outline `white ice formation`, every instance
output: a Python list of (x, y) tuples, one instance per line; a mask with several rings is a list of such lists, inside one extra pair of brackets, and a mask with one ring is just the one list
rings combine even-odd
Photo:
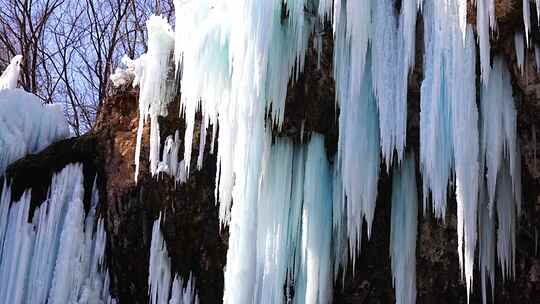
[[(411, 161), (405, 159), (409, 79), (417, 53), (417, 14), (422, 13), (424, 50), (420, 108), (420, 145), (419, 166), (422, 177), (424, 213), (431, 207), (436, 218), (445, 219), (448, 198), (455, 192), (457, 207), (458, 254), (461, 271), (469, 296), (472, 291), (477, 242), (483, 286), (495, 271), (491, 265), (491, 222), (496, 213), (509, 218), (499, 228), (502, 239), (497, 249), (503, 269), (509, 276), (512, 271), (515, 231), (512, 221), (519, 215), (521, 198), (520, 157), (516, 140), (516, 114), (508, 70), (498, 58), (491, 66), (490, 38), (497, 29), (494, 0), (476, 0), (477, 35), (467, 21), (467, 0), (403, 0), (397, 11), (393, 0), (293, 0), (287, 1), (225, 0), (175, 1), (174, 52), (171, 56), (171, 38), (164, 39), (145, 55), (141, 70), (146, 73), (148, 59), (159, 52), (162, 63), (172, 56), (176, 64), (174, 73), (162, 66), (152, 72), (152, 83), (167, 88), (151, 96), (161, 96), (141, 103), (141, 117), (167, 114), (159, 111), (166, 104), (174, 87), (171, 74), (178, 75), (181, 113), (186, 122), (183, 161), (178, 161), (179, 141), (177, 134), (166, 139), (160, 161), (159, 132), (151, 127), (151, 173), (165, 172), (181, 180), (188, 179), (197, 124), (199, 131), (197, 167), (201, 167), (207, 135), (211, 131), (211, 152), (217, 147), (216, 197), (221, 224), (229, 226), (229, 246), (225, 271), (224, 303), (280, 302), (325, 303), (331, 301), (332, 280), (345, 273), (350, 259), (354, 265), (364, 235), (370, 236), (372, 231), (381, 159), (388, 171), (393, 166), (409, 169)], [(331, 166), (321, 150), (322, 137), (312, 133), (307, 147), (271, 135), (271, 129), (282, 129), (287, 90), (303, 70), (305, 56), (312, 34), (318, 57), (323, 49), (319, 32), (327, 24), (331, 24), (334, 41), (333, 51), (336, 106), (340, 109), (338, 150)], [(403, 268), (413, 269), (414, 259), (411, 254), (393, 262), (397, 297), (404, 303), (414, 302), (414, 287), (403, 283)], [(497, 180), (503, 169), (508, 171), (515, 210), (496, 197), (500, 191)], [(480, 53), (480, 109), (477, 105), (476, 50)], [(412, 251), (414, 241), (409, 227), (406, 244), (399, 246)], [(485, 200), (478, 198), (486, 183)], [(368, 232), (361, 231), (365, 221)], [(150, 40), (156, 34), (149, 29)], [(141, 77), (141, 91), (146, 84)]]
[(23, 59), (22, 55), (16, 55), (11, 59), (10, 63), (0, 77), (0, 91), (10, 89), (16, 89), (19, 78), (21, 69), (22, 59)]
[(174, 89), (174, 81), (170, 81), (170, 74), (172, 73), (171, 54), (174, 44), (174, 39), (172, 29), (165, 19), (157, 16), (153, 16), (146, 22), (148, 33), (148, 51), (140, 59), (133, 61), (125, 60), (126, 64), (133, 69), (135, 75), (134, 84), (138, 84), (140, 88), (139, 99), (139, 125), (137, 135), (137, 140), (135, 160), (136, 167), (135, 180), (137, 180), (139, 168), (139, 159), (143, 132), (146, 121), (150, 119), (150, 171), (152, 175), (156, 174), (159, 161), (160, 141), (160, 136), (158, 116), (167, 116), (167, 105), (171, 100)]
[(0, 90), (0, 176), (9, 164), (27, 155), (39, 152), (51, 144), (59, 140), (69, 137), (70, 133), (69, 128), (61, 107), (57, 104), (43, 105), (38, 97), (21, 89)]
[(17, 304), (21, 303), (84, 304), (111, 304), (116, 302), (109, 293), (109, 276), (104, 263), (106, 236), (103, 220), (97, 218), (96, 209), (99, 202), (98, 190), (95, 182), (92, 190), (90, 211), (86, 214), (83, 202), (84, 195), (82, 165), (72, 163), (53, 176), (47, 199), (31, 212), (31, 190), (26, 190), (18, 201), (13, 201), (10, 184), (4, 183), (0, 199), (0, 276), (2, 283), (0, 287), (0, 297), (7, 303)]
[(415, 162), (414, 155), (410, 154), (404, 161), (401, 166), (397, 165), (394, 170), (392, 188), (392, 198), (390, 236), (390, 251), (392, 272), (397, 304), (416, 303), (416, 241), (417, 231), (418, 197), (417, 192)]
[(149, 270), (149, 275), (148, 279), (150, 302), (152, 304), (198, 304), (199, 300), (195, 288), (194, 278), (190, 275), (188, 280), (185, 285), (183, 280), (180, 276), (176, 275), (172, 279), (171, 267), (171, 263), (166, 244), (160, 229), (161, 221), (161, 213), (159, 217), (153, 224), (150, 253)]

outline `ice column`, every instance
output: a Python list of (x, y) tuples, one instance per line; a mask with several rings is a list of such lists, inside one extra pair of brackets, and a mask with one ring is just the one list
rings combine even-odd
[(506, 160), (504, 161), (498, 176), (496, 196), (497, 217), (498, 221), (497, 236), (497, 253), (503, 278), (503, 283), (506, 279), (515, 277), (515, 265), (516, 225), (516, 207), (513, 192), (512, 181)]
[(469, 25), (463, 46), (461, 40), (456, 41), (452, 65), (454, 66), (454, 78), (450, 80), (451, 94), (452, 131), (455, 185), (457, 210), (458, 254), (462, 271), (465, 275), (465, 280), (469, 296), (472, 292), (472, 286), (476, 244), (477, 238), (477, 213), (479, 181), (479, 149), (478, 112), (476, 101), (476, 50), (473, 30)]
[(525, 51), (524, 38), (523, 33), (517, 31), (514, 35), (514, 43), (516, 55), (517, 64), (520, 71), (523, 75), (525, 72), (525, 65), (524, 67), (525, 61)]
[(152, 236), (150, 252), (149, 271), (149, 275), (148, 279), (150, 299), (150, 304), (198, 304), (199, 302), (195, 289), (194, 280), (191, 273), (184, 289), (184, 280), (176, 274), (173, 281), (171, 281), (172, 276), (171, 269), (171, 263), (166, 244), (160, 229), (161, 221), (161, 213), (158, 218), (154, 223), (152, 231)]
[(135, 79), (134, 83), (138, 83), (140, 88), (139, 101), (139, 123), (137, 135), (137, 142), (135, 160), (136, 167), (135, 180), (137, 180), (139, 168), (139, 162), (144, 125), (147, 119), (150, 118), (150, 172), (155, 175), (158, 166), (160, 146), (160, 134), (159, 129), (158, 116), (167, 116), (167, 104), (169, 103), (174, 92), (174, 84), (171, 78), (172, 63), (170, 59), (171, 58), (174, 45), (174, 34), (170, 26), (164, 18), (154, 15), (146, 22), (148, 33), (148, 51), (141, 58), (139, 63), (140, 67)]
[(484, 304), (488, 303), (488, 297), (487, 284), (490, 284), (491, 294), (492, 301), (494, 297), (495, 271), (495, 246), (496, 242), (495, 235), (495, 215), (491, 214), (488, 203), (486, 185), (483, 179), (480, 188), (478, 211), (478, 219), (479, 227), (478, 232), (479, 238), (479, 255), (478, 253), (481, 279), (482, 299)]
[(485, 161), (487, 184), (487, 196), (491, 210), (493, 210), (493, 202), (495, 198), (495, 193), (498, 173), (501, 168), (503, 157), (505, 157), (509, 163), (510, 175), (512, 178), (513, 192), (516, 199), (516, 203), (519, 206), (521, 199), (521, 184), (519, 163), (520, 155), (518, 152), (516, 117), (516, 110), (512, 94), (512, 86), (509, 72), (502, 58), (498, 57), (494, 59), (493, 69), (487, 87), (483, 87), (481, 91), (481, 152)]
[(302, 213), (302, 249), (299, 279), (295, 293), (295, 303), (329, 303), (332, 295), (332, 283), (333, 273), (330, 248), (332, 233), (332, 209), (332, 175), (326, 156), (323, 137), (315, 134), (308, 145), (307, 152), (304, 188), (304, 207)]
[(416, 247), (417, 225), (418, 203), (416, 181), (415, 160), (413, 155), (409, 155), (401, 165), (397, 165), (394, 169), (392, 187), (391, 229), (390, 234), (390, 251), (392, 272), (397, 304), (411, 304), (416, 302)]
[[(459, 45), (455, 44), (463, 39), (459, 31), (457, 16), (457, 8), (453, 1), (445, 1), (433, 3), (437, 1), (426, 1), (423, 8), (424, 18), (424, 41), (425, 45), (424, 64), (424, 77), (421, 88), (420, 123), (420, 166), (423, 177), (424, 214), (426, 211), (430, 193), (434, 212), (436, 217), (443, 219), (446, 211), (447, 187), (452, 170), (453, 160), (452, 134), (452, 99), (451, 80), (455, 73), (452, 65), (453, 55), (452, 50)], [(445, 47), (451, 43), (455, 47)], [(452, 13), (447, 13), (449, 9)]]
[(494, 0), (476, 0), (476, 9), (477, 7), (476, 15), (477, 19), (476, 26), (478, 38), (480, 59), (481, 75), (482, 84), (487, 85), (491, 68), (490, 43), (490, 33), (496, 31), (495, 9)]

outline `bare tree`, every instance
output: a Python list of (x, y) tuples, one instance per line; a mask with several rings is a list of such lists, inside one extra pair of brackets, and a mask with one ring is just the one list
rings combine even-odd
[(6, 67), (13, 55), (21, 54), (24, 58), (20, 84), (27, 90), (37, 95), (46, 103), (58, 102), (64, 104), (65, 113), (75, 134), (83, 133), (91, 128), (102, 101), (111, 91), (109, 78), (124, 54), (133, 58), (139, 56), (146, 51), (146, 30), (145, 23), (151, 14), (160, 13), (171, 20), (173, 16), (172, 0), (87, 0), (81, 1), (59, 0), (0, 0), (0, 68)]

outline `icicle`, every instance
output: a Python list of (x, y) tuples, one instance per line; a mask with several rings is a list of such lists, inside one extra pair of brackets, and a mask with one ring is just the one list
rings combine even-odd
[(480, 58), (481, 76), (482, 84), (487, 85), (489, 78), (489, 73), (491, 69), (490, 44), (490, 17), (490, 6), (493, 6), (493, 0), (476, 0), (477, 15), (476, 28), (477, 28), (479, 49)]
[[(525, 50), (523, 33), (519, 32), (516, 32), (514, 36), (515, 49), (516, 55), (517, 64), (520, 72), (523, 74), (525, 71), (524, 72), (525, 54)], [(525, 0), (523, 1), (527, 1), (529, 0)]]
[(517, 148), (516, 135), (516, 111), (512, 95), (512, 86), (509, 72), (502, 58), (499, 57), (495, 59), (492, 72), (487, 87), (482, 87), (481, 94), (481, 111), (482, 115), (481, 124), (481, 152), (484, 156), (487, 173), (487, 195), (491, 211), (493, 208), (493, 203), (495, 195), (497, 176), (501, 166), (503, 155), (509, 160), (510, 168), (510, 174), (513, 179), (513, 190), (520, 188), (518, 178), (518, 169), (516, 163), (519, 156)]
[(486, 194), (487, 194), (486, 185), (482, 178), (480, 189), (478, 209), (479, 237), (479, 255), (478, 253), (481, 278), (482, 298), (484, 304), (488, 303), (487, 298), (487, 290), (488, 278), (491, 291), (491, 299), (494, 300), (495, 268), (495, 216), (491, 214)]
[(0, 175), (2, 175), (7, 166), (16, 160), (21, 158), (28, 154), (39, 152), (51, 144), (55, 142), (70, 136), (70, 131), (61, 107), (56, 104), (43, 106), (38, 97), (21, 89), (14, 89), (0, 91)]
[(301, 124), (300, 135), (300, 142), (303, 143), (304, 141), (305, 125), (305, 119), (303, 119)]
[(528, 48), (529, 44), (529, 36), (531, 28), (530, 13), (530, 0), (524, 0), (522, 1), (523, 11), (523, 19), (525, 31), (525, 35), (526, 45)]
[(516, 241), (515, 237), (516, 229), (516, 212), (513, 193), (512, 178), (508, 167), (508, 163), (504, 161), (500, 169), (497, 182), (496, 200), (498, 224), (497, 235), (497, 250), (498, 258), (501, 268), (503, 283), (508, 278), (515, 278), (515, 249)]
[(479, 153), (478, 111), (476, 104), (476, 52), (473, 29), (469, 25), (464, 46), (454, 48), (454, 74), (452, 91), (451, 110), (452, 115), (455, 179), (456, 184), (458, 253), (462, 271), (465, 275), (465, 280), (469, 297), (472, 292), (473, 274), (475, 253), (477, 237), (477, 201), (479, 182), (478, 173), (480, 172), (478, 159)]
[(106, 237), (103, 221), (99, 219), (95, 228), (95, 213), (99, 198), (95, 181), (92, 193), (92, 202), (90, 212), (85, 217), (82, 199), (83, 195), (82, 165), (68, 165), (59, 173), (53, 176), (47, 200), (35, 209), (31, 224), (27, 222), (29, 214), (30, 192), (25, 192), (19, 202), (14, 202), (9, 208), (11, 197), (8, 185), (3, 190), (0, 209), (3, 213), (7, 205), (9, 209), (9, 216), (5, 233), (0, 240), (4, 245), (1, 250), (0, 277), (2, 281), (11, 283), (0, 286), (0, 295), (10, 303), (73, 303), (86, 304), (115, 302), (109, 294), (108, 275), (103, 263)]
[(417, 224), (417, 207), (418, 203), (416, 182), (415, 163), (414, 155), (409, 155), (401, 165), (401, 168), (395, 167), (393, 175), (390, 242), (390, 246), (391, 264), (397, 304), (416, 303), (416, 246)]
[(206, 121), (203, 116), (200, 127), (199, 145), (199, 149), (197, 163), (197, 169), (200, 170), (202, 169), (203, 161), (204, 157), (204, 153), (206, 142), (206, 132), (207, 130)]
[(28, 215), (30, 207), (30, 192), (26, 191), (22, 196), (19, 202), (15, 202), (10, 209), (8, 217), (7, 230), (3, 239), (4, 246), (1, 258), (0, 271), (0, 281), (5, 283), (0, 286), (0, 295), (5, 302), (17, 304), (24, 303), (24, 296), (27, 290), (26, 287), (27, 274), (32, 256), (33, 245), (35, 237), (35, 233), (31, 224), (27, 222)]
[[(374, 32), (373, 36), (378, 38), (372, 40), (372, 49), (371, 53), (372, 59), (373, 91), (377, 98), (377, 104), (379, 115), (380, 137), (380, 144), (383, 157), (388, 171), (391, 165), (394, 150), (397, 150), (400, 155), (403, 148), (403, 143), (397, 148), (398, 133), (404, 133), (403, 125), (399, 122), (406, 122), (406, 109), (402, 108), (403, 100), (401, 94), (397, 92), (398, 88), (398, 83), (401, 84), (401, 79), (398, 80), (396, 69), (398, 65), (398, 54), (397, 21), (394, 15), (394, 2), (390, 0), (383, 0), (374, 2), (373, 13), (373, 19), (375, 23), (373, 27)], [(343, 101), (342, 107), (346, 106)], [(406, 97), (404, 100), (406, 105)]]
[(283, 290), (285, 284), (291, 250), (289, 241), (293, 236), (289, 235), (289, 216), (292, 208), (291, 193), (293, 174), (299, 172), (293, 172), (293, 146), (289, 139), (277, 139), (275, 143), (265, 156), (265, 159), (262, 172), (261, 187), (259, 191), (259, 198), (257, 204), (257, 264), (254, 303), (284, 303)]
[(199, 304), (198, 296), (196, 292), (195, 287), (193, 276), (192, 277), (191, 272), (185, 288), (183, 288), (183, 279), (176, 275), (173, 282), (170, 301), (167, 303), (172, 304)]
[(3, 246), (3, 242), (8, 226), (7, 227), (11, 200), (11, 187), (4, 178), (4, 181), (0, 198), (0, 257), (2, 256)]
[[(536, 70), (538, 74), (540, 71), (540, 46), (536, 44), (535, 43), (534, 49), (535, 53), (535, 56)], [(539, 0), (539, 4), (540, 2), (540, 0)]]
[(181, 142), (179, 136), (179, 131), (176, 129), (174, 139), (171, 134), (166, 138), (165, 143), (163, 149), (161, 161), (159, 163), (156, 170), (156, 174), (165, 173), (169, 175), (174, 178), (176, 184), (180, 184), (184, 183), (187, 179), (187, 175), (183, 160), (179, 162), (178, 159)]
[(325, 24), (324, 23), (324, 22), (330, 19), (332, 12), (333, 4), (333, 0), (319, 0), (318, 13), (319, 18), (321, 18), (321, 23)]
[(540, 18), (538, 18), (539, 15), (540, 17), (540, 0), (535, 0), (536, 6), (537, 16), (538, 23), (540, 26)]
[(398, 37), (398, 46), (397, 79), (396, 103), (395, 101), (396, 112), (394, 118), (396, 122), (394, 150), (396, 150), (399, 162), (403, 157), (406, 141), (407, 119), (408, 82), (409, 76), (414, 67), (415, 61), (416, 19), (418, 6), (415, 0), (406, 0), (402, 2), (401, 13), (399, 21)]
[(219, 125), (216, 185), (216, 199), (219, 203), (219, 214), (222, 225), (229, 225), (230, 238), (225, 271), (224, 303), (250, 303), (254, 301), (255, 291), (257, 253), (253, 245), (257, 243), (257, 202), (262, 171), (262, 156), (267, 146), (265, 118), (269, 116), (273, 124), (280, 128), (283, 122), (285, 101), (289, 80), (295, 80), (303, 69), (305, 52), (308, 46), (308, 39), (314, 28), (314, 21), (305, 17), (305, 9), (318, 9), (302, 1), (288, 1), (284, 7), (281, 1), (249, 1), (193, 1), (189, 2), (175, 1), (175, 7), (177, 24), (175, 51), (175, 57), (180, 76), (182, 113), (185, 117), (187, 126), (184, 141), (184, 166), (189, 167), (196, 111), (200, 109), (207, 120), (213, 125)]
[(467, 0), (455, 0), (457, 3), (458, 10), (457, 8), (458, 16), (460, 33), (462, 34), (462, 38), (464, 42), (466, 38), (467, 24)]
[(330, 215), (332, 211), (331, 173), (326, 156), (323, 136), (313, 134), (307, 150), (304, 190), (304, 205), (302, 217), (302, 248), (300, 278), (296, 288), (295, 303), (328, 303), (332, 295), (332, 266), (330, 249), (332, 228), (332, 219)]
[(171, 99), (173, 91), (173, 82), (169, 80), (170, 66), (170, 58), (174, 44), (174, 38), (172, 30), (166, 20), (161, 17), (155, 16), (151, 16), (147, 22), (148, 36), (148, 50), (139, 64), (140, 68), (141, 76), (135, 78), (134, 82), (138, 82), (140, 87), (139, 102), (139, 123), (137, 135), (137, 140), (135, 160), (136, 169), (135, 176), (135, 181), (138, 178), (141, 144), (144, 125), (148, 117), (150, 118), (150, 172), (154, 175), (157, 171), (159, 160), (160, 142), (158, 116), (167, 116), (167, 105)]
[(158, 219), (154, 223), (152, 231), (152, 236), (150, 252), (149, 271), (149, 275), (148, 279), (150, 302), (152, 304), (166, 304), (169, 299), (169, 294), (171, 286), (171, 280), (170, 257), (169, 257), (166, 245), (160, 230), (161, 214), (160, 214)]
[[(62, 233), (60, 239), (60, 243), (58, 251), (58, 256), (54, 273), (54, 278), (52, 284), (52, 289), (49, 296), (48, 303), (55, 304), (59, 304), (68, 303), (70, 298), (72, 298), (71, 293), (78, 293), (83, 282), (78, 281), (77, 272), (74, 272), (78, 265), (78, 257), (82, 256), (83, 238), (84, 236), (83, 231), (84, 209), (81, 199), (76, 199), (69, 204)], [(77, 184), (74, 192), (74, 196), (81, 197), (82, 188), (82, 184)]]
[(415, 61), (415, 38), (417, 4), (416, 0), (403, 1), (399, 20), (399, 24), (395, 14), (394, 1), (384, 0), (373, 3), (373, 34), (371, 57), (372, 55), (372, 67), (374, 92), (377, 97), (377, 103), (379, 112), (381, 149), (388, 171), (391, 166), (394, 151), (396, 151), (398, 161), (402, 160), (406, 138), (408, 77)]
[(334, 280), (337, 280), (340, 268), (342, 271), (342, 279), (345, 280), (348, 260), (349, 260), (348, 250), (347, 227), (347, 223), (345, 215), (346, 213), (346, 202), (343, 191), (343, 184), (340, 169), (341, 169), (334, 161), (333, 170), (333, 182), (332, 186), (333, 194), (333, 245), (334, 253), (333, 251), (334, 261), (333, 265), (334, 269)]
[[(377, 194), (377, 186), (380, 166), (378, 122), (376, 104), (372, 89), (371, 63), (368, 61), (364, 74), (355, 90), (350, 90), (350, 95), (340, 101), (341, 107), (339, 122), (338, 160), (343, 180), (343, 189), (347, 199), (346, 215), (347, 221), (347, 230), (351, 257), (355, 260), (361, 240), (361, 227), (365, 218), (368, 229), (367, 233), (370, 237)], [(350, 76), (352, 82), (354, 77)]]
[(22, 55), (16, 55), (11, 59), (10, 63), (0, 77), (0, 91), (10, 89), (16, 89), (21, 69), (22, 58), (23, 59)]
[(426, 49), (424, 69), (425, 76), (421, 90), (420, 135), (420, 162), (423, 175), (424, 205), (425, 214), (430, 191), (432, 199), (434, 213), (437, 218), (445, 219), (448, 184), (454, 170), (456, 186), (458, 253), (461, 271), (466, 283), (468, 298), (472, 292), (474, 261), (477, 237), (477, 197), (478, 193), (479, 151), (478, 111), (476, 105), (476, 53), (473, 29), (468, 27), (463, 40), (459, 33), (458, 22), (453, 14), (446, 11), (455, 12), (456, 6), (451, 1), (440, 5), (429, 1), (424, 8), (425, 36)]
[(148, 279), (150, 302), (152, 304), (198, 304), (198, 297), (195, 290), (194, 282), (191, 273), (185, 289), (183, 286), (183, 279), (176, 274), (173, 281), (171, 281), (171, 263), (166, 244), (160, 229), (161, 219), (161, 212), (159, 218), (153, 223), (149, 265), (149, 275)]
[[(435, 4), (434, 1), (429, 1), (424, 4), (423, 12), (424, 16), (425, 53), (424, 62), (424, 78), (421, 88), (420, 123), (420, 166), (423, 177), (423, 199), (424, 213), (426, 213), (430, 191), (436, 218), (444, 218), (446, 210), (447, 187), (453, 164), (453, 152), (452, 141), (447, 139), (453, 138), (451, 105), (452, 99), (452, 89), (451, 85), (453, 77), (460, 77), (452, 64), (460, 58), (454, 58), (453, 49), (463, 48), (457, 20), (457, 7), (452, 3), (445, 3)], [(453, 47), (447, 47), (449, 43)]]

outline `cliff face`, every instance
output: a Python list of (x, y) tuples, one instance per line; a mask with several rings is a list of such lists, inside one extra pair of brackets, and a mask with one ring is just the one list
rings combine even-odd
[[(206, 150), (203, 170), (191, 170), (192, 174), (186, 184), (178, 185), (168, 176), (151, 177), (148, 171), (148, 129), (145, 129), (138, 184), (134, 180), (134, 159), (138, 116), (137, 91), (124, 88), (105, 100), (94, 128), (89, 134), (57, 143), (37, 155), (31, 155), (11, 165), (5, 174), (13, 183), (14, 195), (19, 196), (25, 188), (33, 188), (32, 201), (37, 202), (45, 197), (52, 174), (71, 162), (84, 162), (85, 176), (97, 176), (102, 200), (100, 214), (105, 217), (108, 234), (107, 257), (112, 283), (112, 293), (123, 303), (148, 303), (148, 266), (152, 224), (161, 211), (163, 217), (162, 229), (171, 257), (173, 271), (185, 277), (193, 272), (201, 303), (220, 303), (223, 291), (223, 270), (226, 261), (228, 230), (219, 226), (218, 213), (214, 200), (216, 158)], [(502, 22), (503, 30), (492, 52), (502, 54), (510, 65), (513, 76), (514, 94), (518, 111), (518, 132), (522, 156), (523, 202), (523, 216), (520, 220), (517, 238), (516, 279), (503, 283), (497, 272), (495, 294), (496, 302), (536, 303), (540, 297), (540, 259), (536, 253), (536, 237), (540, 222), (540, 167), (537, 154), (537, 134), (540, 130), (540, 79), (536, 73), (533, 52), (527, 54), (526, 70), (523, 74), (518, 71), (512, 41), (517, 22)], [(291, 84), (287, 100), (284, 128), (277, 136), (290, 136), (299, 140), (302, 127), (307, 131), (315, 131), (325, 135), (328, 155), (334, 155), (338, 137), (337, 118), (339, 114), (335, 105), (332, 66), (331, 32), (323, 34), (324, 47), (319, 68), (316, 51), (312, 48), (308, 51), (305, 71), (295, 83)], [(417, 275), (418, 303), (466, 303), (466, 289), (460, 278), (457, 250), (455, 198), (451, 198), (445, 223), (438, 222), (429, 215), (419, 214), (417, 249)], [(334, 303), (390, 303), (394, 301), (389, 253), (391, 179), (383, 167), (379, 185), (379, 193), (371, 240), (363, 240), (361, 255), (356, 259), (356, 269), (349, 269), (344, 280), (337, 281), (334, 297)], [(419, 152), (419, 91), (421, 78), (421, 33), (418, 33), (416, 66), (410, 82), (407, 138), (409, 148)], [(183, 134), (184, 124), (177, 116), (179, 105), (177, 101), (170, 105), (169, 116), (160, 122), (162, 139), (178, 130)], [(478, 270), (476, 272), (471, 303), (481, 302)], [(88, 193), (91, 185), (85, 185)], [(421, 31), (420, 20), (417, 32)]]

